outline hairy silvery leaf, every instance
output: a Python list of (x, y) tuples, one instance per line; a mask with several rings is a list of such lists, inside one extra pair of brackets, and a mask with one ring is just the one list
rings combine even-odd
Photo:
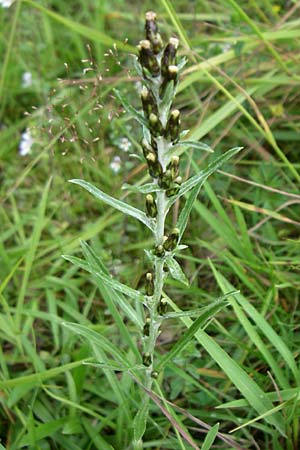
[(117, 346), (113, 344), (110, 340), (106, 338), (101, 334), (91, 329), (86, 326), (80, 324), (68, 322), (64, 322), (63, 326), (67, 328), (86, 339), (90, 344), (100, 348), (106, 352), (110, 354), (120, 363), (124, 366), (130, 367), (132, 365), (127, 360), (125, 355), (121, 352)]
[(125, 285), (114, 279), (100, 270), (97, 270), (85, 261), (79, 258), (67, 255), (63, 255), (63, 258), (84, 269), (93, 274), (95, 277), (100, 279), (104, 284), (121, 293), (135, 300), (142, 301), (144, 300), (144, 296), (140, 292), (133, 289)]
[[(184, 348), (187, 345), (193, 340), (195, 334), (199, 329), (204, 327), (207, 323), (210, 320), (223, 308), (228, 304), (225, 301), (229, 296), (234, 295), (235, 292), (231, 291), (231, 292), (221, 297), (214, 302), (209, 305), (198, 312), (199, 317), (198, 317), (183, 335), (173, 346), (162, 358), (158, 365), (157, 370), (161, 370), (167, 363), (169, 361), (175, 358)], [(185, 314), (181, 315), (176, 316), (178, 317), (184, 317)], [(185, 313), (183, 310), (179, 314)], [(170, 317), (170, 313), (168, 316)]]
[(214, 151), (210, 146), (204, 143), (197, 141), (192, 141), (187, 140), (185, 141), (181, 141), (173, 146), (170, 150), (170, 152), (174, 149), (180, 147), (184, 147), (193, 148), (201, 150), (208, 152), (213, 153)]
[(169, 256), (165, 258), (165, 260), (171, 276), (172, 276), (172, 278), (188, 286), (189, 286), (189, 283), (187, 278), (178, 262), (171, 256)]
[(142, 125), (146, 127), (148, 127), (147, 121), (145, 119), (143, 115), (134, 108), (120, 92), (116, 89), (113, 90), (113, 91), (123, 106), (126, 111)]
[(75, 184), (76, 184), (84, 188), (89, 192), (96, 198), (101, 200), (107, 204), (124, 213), (139, 220), (139, 221), (143, 223), (152, 231), (154, 230), (153, 224), (146, 215), (145, 213), (130, 205), (113, 197), (110, 196), (86, 181), (78, 179), (73, 179), (68, 181)]
[(128, 190), (134, 192), (138, 192), (144, 194), (152, 193), (153, 192), (157, 192), (163, 190), (156, 184), (158, 183), (149, 183), (139, 186), (131, 185), (126, 183), (122, 186), (122, 190)]
[[(121, 309), (126, 316), (140, 328), (144, 327), (143, 326), (143, 321), (137, 312), (121, 294), (116, 290), (111, 288), (106, 285), (101, 281), (101, 283), (97, 283), (100, 291), (110, 310), (111, 310), (110, 303), (112, 302)], [(104, 274), (109, 276), (109, 272), (100, 258), (86, 242), (81, 241), (81, 247), (87, 261), (90, 266), (90, 271), (93, 275), (93, 271), (102, 271)], [(137, 349), (133, 349), (134, 354)], [(96, 276), (95, 278), (97, 282), (98, 281)]]

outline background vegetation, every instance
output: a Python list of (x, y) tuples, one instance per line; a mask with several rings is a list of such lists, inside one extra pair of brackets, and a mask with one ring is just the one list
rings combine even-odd
[[(143, 163), (129, 154), (139, 152), (140, 130), (111, 94), (115, 86), (128, 96), (131, 103), (139, 107), (138, 79), (133, 69), (131, 53), (143, 35), (144, 11), (156, 10), (163, 34), (180, 37), (180, 53), (188, 58), (176, 103), (182, 114), (184, 128), (191, 130), (189, 135), (213, 147), (215, 154), (189, 149), (181, 161), (186, 176), (196, 172), (232, 146), (244, 146), (244, 150), (206, 183), (195, 205), (184, 241), (189, 246), (180, 259), (191, 286), (169, 281), (167, 292), (181, 309), (200, 308), (232, 288), (241, 292), (206, 325), (206, 331), (219, 347), (206, 345), (200, 335), (191, 336), (182, 352), (167, 363), (159, 394), (174, 404), (153, 403), (144, 448), (187, 449), (192, 448), (299, 449), (299, 221), (299, 117), (299, 46), (300, 36), (299, 1), (276, 0), (204, 0), (148, 1), (99, 0), (49, 1), (16, 0), (10, 8), (0, 8), (0, 101), (1, 236), (0, 241), (0, 332), (2, 344), (0, 352), (1, 449), (127, 449), (131, 441), (132, 421), (139, 399), (139, 389), (129, 375), (81, 364), (93, 360), (90, 345), (61, 324), (67, 320), (88, 326), (117, 345), (134, 360), (134, 349), (139, 347), (135, 325), (122, 322), (122, 314), (103, 296), (87, 273), (60, 258), (62, 254), (80, 254), (79, 239), (87, 240), (117, 279), (135, 288), (146, 269), (143, 249), (149, 248), (150, 238), (142, 225), (97, 202), (77, 187), (66, 183), (69, 178), (84, 178), (119, 198), (143, 207), (142, 196), (121, 191), (123, 183), (136, 183), (145, 175)], [(165, 356), (186, 330), (187, 323), (170, 321), (161, 334), (159, 353)], [(34, 142), (28, 155), (20, 156), (19, 149), (22, 134), (29, 128)], [(251, 401), (258, 387), (265, 410)], [(177, 429), (189, 434), (197, 447), (190, 446)], [(249, 385), (239, 378), (241, 367), (248, 375)], [(230, 437), (236, 444), (220, 439), (240, 426)], [(32, 83), (24, 81), (24, 72), (31, 72)], [(203, 444), (208, 426), (220, 425), (213, 428)], [(216, 353), (220, 346), (226, 353)]]

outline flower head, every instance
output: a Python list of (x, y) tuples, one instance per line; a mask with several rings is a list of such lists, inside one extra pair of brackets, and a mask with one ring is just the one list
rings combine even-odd
[(118, 147), (125, 152), (128, 152), (130, 149), (132, 145), (130, 141), (129, 142), (128, 138), (125, 137), (121, 138), (118, 146)]
[(121, 167), (121, 158), (119, 156), (115, 156), (110, 164), (110, 168), (114, 171), (112, 172), (118, 173), (120, 171)]

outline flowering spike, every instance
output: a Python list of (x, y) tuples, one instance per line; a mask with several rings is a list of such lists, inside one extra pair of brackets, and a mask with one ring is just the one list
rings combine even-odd
[(171, 197), (177, 195), (180, 189), (180, 185), (178, 183), (174, 183), (166, 192), (166, 196), (169, 197)]

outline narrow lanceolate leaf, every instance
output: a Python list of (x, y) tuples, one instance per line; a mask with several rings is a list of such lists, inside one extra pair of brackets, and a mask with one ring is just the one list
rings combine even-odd
[(156, 184), (158, 183), (147, 183), (143, 185), (139, 186), (131, 185), (126, 183), (122, 186), (122, 190), (128, 190), (134, 192), (138, 192), (144, 194), (152, 193), (153, 192), (157, 192), (163, 190)]
[(239, 152), (243, 147), (237, 147), (231, 149), (211, 163), (206, 169), (188, 180), (182, 185), (178, 195), (175, 199), (192, 189), (186, 202), (181, 212), (178, 220), (177, 225), (180, 231), (179, 240), (180, 240), (184, 232), (187, 225), (190, 214), (194, 203), (204, 182), (206, 181), (209, 176), (219, 169), (222, 164), (227, 161), (233, 156)]
[[(286, 344), (280, 336), (276, 332), (267, 321), (255, 308), (242, 294), (235, 295), (235, 299), (255, 324), (278, 352), (282, 361), (289, 367), (295, 378), (298, 382), (299, 377), (299, 373), (295, 359), (292, 353)], [(211, 264), (216, 280), (222, 290), (234, 289), (233, 288), (232, 284), (220, 273), (216, 270), (212, 264)]]
[[(198, 328), (195, 333), (195, 337), (197, 340), (205, 349), (212, 358), (221, 368), (231, 381), (242, 394), (254, 410), (254, 411), (260, 415), (268, 412), (274, 408), (272, 403), (264, 392), (252, 378), (241, 368), (239, 364), (226, 353), (215, 340), (211, 337), (202, 329)], [(274, 425), (280, 433), (281, 435), (285, 436), (285, 425), (282, 416), (277, 412), (270, 416), (266, 416), (264, 419), (270, 424)], [(188, 317), (182, 317), (181, 320), (187, 327), (193, 326), (193, 322)], [(174, 311), (179, 312), (181, 311), (173, 301), (168, 297), (168, 302), (172, 307)]]
[(187, 141), (181, 141), (177, 144), (172, 147), (172, 149), (179, 147), (192, 148), (199, 149), (197, 150), (202, 150), (208, 152), (213, 153), (214, 151), (210, 146), (202, 142), (190, 140), (185, 140)]
[(226, 304), (223, 300), (228, 296), (225, 296), (217, 301), (205, 308), (203, 308), (202, 312), (185, 333), (174, 345), (169, 352), (166, 353), (162, 358), (157, 368), (158, 371), (162, 369), (167, 363), (181, 353), (185, 346), (189, 344), (193, 339), (194, 336), (200, 328), (202, 328), (207, 322), (209, 320), (221, 310)]
[(234, 296), (234, 295), (239, 293), (241, 291), (232, 291), (219, 298), (207, 305), (201, 308), (196, 308), (192, 310), (183, 311), (177, 312), (170, 312), (164, 315), (164, 319), (171, 319), (185, 317), (194, 317), (202, 315), (205, 313), (210, 311), (217, 306), (221, 306), (224, 307), (228, 305), (229, 303), (224, 301), (230, 296)]
[(218, 423), (212, 427), (207, 434), (205, 439), (202, 445), (201, 450), (209, 450), (211, 449), (217, 435), (218, 433), (219, 425)]
[[(144, 397), (143, 401), (135, 417), (133, 422), (134, 440), (135, 448), (142, 448), (142, 438), (145, 432), (146, 428), (147, 420), (149, 413), (149, 397), (147, 396), (145, 397)], [(138, 446), (140, 445), (141, 447)]]
[[(126, 316), (136, 324), (139, 328), (143, 328), (143, 322), (141, 318), (135, 310), (121, 294), (115, 290), (106, 286), (100, 279), (100, 281), (95, 277), (97, 283), (100, 291), (108, 307), (114, 318), (121, 333), (132, 349), (134, 354), (137, 351), (136, 346), (133, 342), (128, 330), (123, 321), (116, 310), (117, 305), (121, 309)], [(109, 273), (103, 262), (99, 257), (87, 243), (81, 240), (81, 247), (87, 261), (91, 268), (91, 273), (99, 271), (103, 273), (109, 277)]]
[(122, 94), (116, 89), (113, 90), (119, 100), (126, 111), (142, 125), (146, 127), (148, 127), (147, 121), (145, 120), (144, 116), (133, 107), (132, 106)]
[(182, 283), (188, 286), (189, 284), (188, 280), (186, 276), (180, 266), (178, 262), (172, 256), (168, 256), (165, 260), (171, 275), (173, 279), (177, 280)]
[(91, 329), (86, 326), (80, 324), (68, 322), (64, 322), (63, 326), (84, 338), (89, 342), (91, 346), (95, 346), (103, 350), (107, 353), (111, 354), (114, 358), (116, 360), (123, 366), (127, 366), (129, 368), (131, 365), (126, 359), (124, 355), (110, 340), (106, 338), (101, 334)]
[(113, 197), (110, 196), (86, 181), (78, 179), (73, 179), (68, 181), (75, 184), (76, 184), (82, 187), (92, 194), (93, 196), (116, 209), (128, 215), (137, 219), (141, 222), (145, 224), (151, 231), (154, 231), (154, 226), (152, 222), (148, 218), (145, 213), (130, 205)]
[(107, 275), (103, 272), (94, 270), (87, 262), (79, 258), (71, 256), (66, 255), (62, 255), (64, 259), (65, 259), (82, 268), (93, 274), (95, 277), (100, 279), (104, 284), (121, 293), (135, 300), (143, 301), (144, 297), (140, 292), (133, 289), (121, 283)]

